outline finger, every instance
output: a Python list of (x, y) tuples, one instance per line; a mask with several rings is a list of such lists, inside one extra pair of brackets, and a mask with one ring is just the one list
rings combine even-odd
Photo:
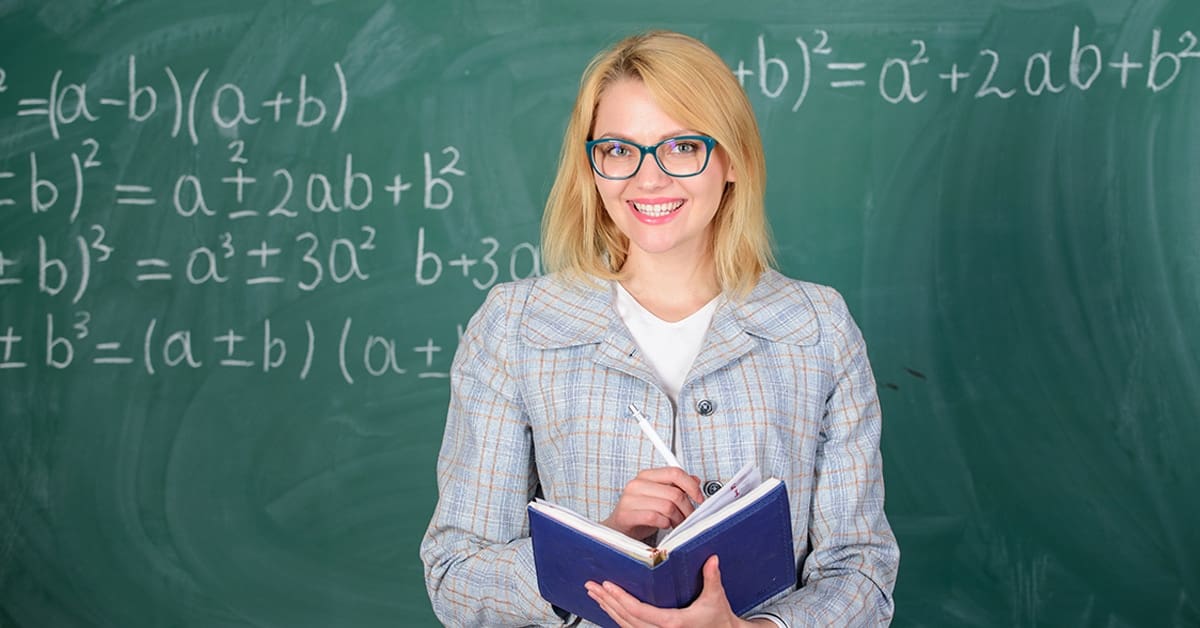
[(647, 622), (640, 617), (644, 609), (657, 610), (655, 607), (645, 604), (614, 583), (605, 581), (602, 586), (607, 596), (608, 603), (611, 609), (610, 616), (623, 626), (644, 626)]
[[(694, 511), (690, 506), (684, 507), (677, 501), (660, 497), (641, 496), (630, 499), (627, 506), (630, 511), (647, 510), (659, 513), (666, 517), (670, 520), (670, 525), (677, 525)], [(677, 499), (685, 500), (688, 498), (679, 492)]]
[[(677, 526), (683, 520), (683, 516), (675, 509), (663, 506), (662, 510), (653, 508), (642, 508), (634, 510), (628, 510), (626, 519), (634, 526), (642, 526), (651, 527), (656, 530), (669, 528)], [(666, 502), (660, 502), (661, 506)]]
[(624, 488), (623, 495), (632, 499), (641, 498), (651, 498), (668, 502), (684, 516), (690, 515), (694, 508), (693, 501), (686, 490), (674, 484), (662, 483), (636, 478)]
[(677, 514), (673, 517), (671, 512), (666, 513), (653, 509), (643, 509), (630, 511), (631, 518), (640, 525), (650, 527), (657, 529), (664, 529), (673, 527), (680, 518)]
[(611, 596), (603, 589), (601, 585), (593, 581), (588, 581), (585, 586), (588, 596), (596, 602), (605, 612), (611, 614), (608, 609), (611, 605)]
[(589, 596), (593, 599), (602, 611), (611, 619), (621, 625), (621, 623), (612, 609), (610, 603), (606, 600), (609, 598), (602, 597), (602, 593), (589, 592)]
[(666, 492), (657, 491), (652, 494), (644, 492), (627, 493), (621, 497), (616, 510), (625, 512), (648, 511), (660, 513), (670, 519), (672, 523), (678, 523), (688, 516), (694, 510), (687, 502), (687, 496), (673, 487)]
[[(662, 529), (669, 528), (675, 526), (670, 517), (654, 509), (640, 508), (630, 505), (631, 500), (622, 500), (610, 516), (604, 520), (602, 524), (633, 538), (644, 539)], [(676, 521), (681, 521), (680, 516), (676, 516)]]
[(705, 496), (700, 487), (700, 481), (698, 477), (686, 473), (683, 469), (676, 467), (661, 467), (659, 468), (645, 469), (639, 473), (635, 479), (646, 479), (661, 484), (668, 484), (676, 486), (697, 503), (703, 502)]
[(708, 597), (719, 596), (724, 599), (725, 594), (720, 572), (718, 555), (713, 554), (705, 563), (702, 569), (703, 577), (703, 586), (701, 597)]
[[(633, 625), (633, 620), (628, 616), (620, 605), (614, 598), (611, 591), (605, 587), (596, 584), (594, 587), (589, 589), (589, 595), (611, 619), (623, 627), (629, 627)], [(606, 586), (611, 583), (605, 583)]]
[(649, 474), (645, 471), (634, 477), (625, 487), (625, 491), (645, 491), (660, 494), (664, 491), (678, 492), (690, 497), (689, 487), (694, 484), (698, 487), (698, 482), (693, 476), (689, 476), (676, 469), (677, 473)]
[(616, 585), (610, 582), (605, 582), (603, 587), (610, 596), (615, 611), (628, 623), (632, 625), (649, 625), (654, 626), (663, 625), (671, 619), (671, 614), (679, 611), (659, 608), (642, 602)]

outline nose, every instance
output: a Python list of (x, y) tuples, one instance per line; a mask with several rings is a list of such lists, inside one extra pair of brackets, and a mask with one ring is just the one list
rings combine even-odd
[(663, 170), (654, 156), (648, 154), (645, 157), (638, 171), (635, 175), (635, 183), (639, 188), (649, 190), (659, 189), (669, 185), (671, 177)]

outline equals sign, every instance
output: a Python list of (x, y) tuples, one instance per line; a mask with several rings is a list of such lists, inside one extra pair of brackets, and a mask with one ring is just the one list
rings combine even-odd
[[(146, 272), (137, 274), (137, 281), (172, 280), (172, 274), (165, 272)], [(169, 263), (161, 259), (150, 258), (138, 260), (136, 263), (138, 268), (160, 268), (164, 269), (169, 267)]]
[[(101, 356), (93, 358), (93, 364), (114, 364), (125, 365), (133, 363), (133, 359), (129, 357), (119, 356)], [(108, 342), (106, 343), (97, 343), (96, 347), (97, 351), (119, 351), (121, 346), (120, 342)]]
[(17, 116), (48, 115), (50, 112), (48, 99), (29, 98), (25, 99), (20, 99), (18, 105), (23, 108), (17, 111)]
[(149, 186), (133, 185), (124, 185), (119, 184), (114, 186), (114, 188), (117, 194), (116, 203), (120, 205), (152, 205), (157, 202), (154, 198), (147, 196), (153, 191)]
[[(827, 69), (834, 71), (845, 71), (858, 72), (866, 68), (866, 63), (835, 63), (827, 63)], [(865, 80), (845, 80), (843, 81), (831, 81), (830, 86), (834, 88), (862, 87), (866, 85)]]
[[(12, 205), (16, 204), (14, 200), (10, 198), (0, 198), (0, 206)], [(0, 180), (13, 178), (16, 174), (12, 172), (0, 172)]]

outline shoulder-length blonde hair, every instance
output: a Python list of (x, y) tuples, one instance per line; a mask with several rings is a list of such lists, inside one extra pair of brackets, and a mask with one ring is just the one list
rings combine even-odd
[(711, 230), (713, 255), (720, 288), (735, 295), (745, 295), (766, 268), (773, 266), (770, 237), (764, 209), (765, 167), (762, 144), (753, 110), (741, 86), (723, 60), (704, 44), (686, 35), (664, 31), (653, 31), (628, 37), (595, 57), (588, 65), (564, 137), (556, 178), (547, 200), (542, 227), (542, 250), (546, 268), (580, 280), (587, 276), (620, 280), (630, 244), (604, 210), (584, 145), (591, 137), (598, 102), (609, 86), (625, 78), (642, 81), (665, 113), (688, 127), (715, 138), (736, 174), (736, 181), (727, 183)]

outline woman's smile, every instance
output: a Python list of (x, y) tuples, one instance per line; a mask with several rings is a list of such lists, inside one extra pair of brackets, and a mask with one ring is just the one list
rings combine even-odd
[(685, 203), (684, 199), (636, 199), (629, 201), (629, 205), (634, 211), (639, 220), (648, 224), (661, 224), (671, 220)]

